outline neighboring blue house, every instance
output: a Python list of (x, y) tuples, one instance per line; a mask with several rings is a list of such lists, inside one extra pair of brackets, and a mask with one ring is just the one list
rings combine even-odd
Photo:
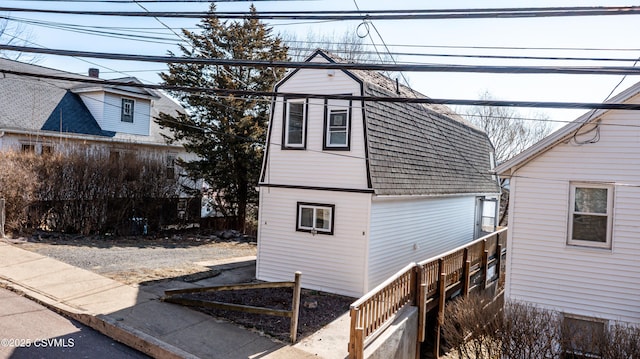
[(98, 69), (90, 69), (90, 77), (6, 59), (0, 59), (0, 70), (31, 74), (35, 76), (26, 76), (4, 73), (0, 85), (0, 150), (13, 150), (31, 151), (38, 154), (59, 150), (68, 145), (80, 144), (115, 152), (135, 152), (143, 150), (166, 156), (168, 166), (172, 166), (175, 158), (188, 156), (180, 144), (167, 144), (160, 128), (152, 119), (162, 112), (173, 114), (185, 111), (182, 107), (163, 93), (126, 85), (140, 82), (134, 78), (115, 79), (123, 85), (89, 84), (81, 82), (38, 78), (38, 75), (50, 75), (68, 78), (99, 80)]

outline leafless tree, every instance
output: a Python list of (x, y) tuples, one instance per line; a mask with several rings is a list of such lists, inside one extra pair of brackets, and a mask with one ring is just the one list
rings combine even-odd
[[(367, 50), (366, 37), (359, 37), (356, 29), (349, 29), (340, 34), (336, 33), (320, 33), (312, 31), (308, 32), (305, 38), (300, 37), (294, 33), (285, 33), (282, 35), (285, 42), (289, 48), (288, 54), (292, 61), (302, 61), (316, 49), (322, 49), (334, 54), (349, 62), (363, 62), (380, 60), (377, 56)], [(383, 57), (384, 61), (389, 57)]]
[[(0, 16), (0, 44), (7, 45), (25, 46), (30, 44), (33, 37), (33, 35), (26, 26), (11, 20), (5, 16)], [(37, 62), (42, 58), (38, 55), (12, 51), (4, 51), (0, 50), (0, 57), (15, 60), (19, 60), (24, 62), (33, 63)]]
[[(495, 159), (498, 164), (505, 161), (524, 150), (548, 135), (552, 129), (551, 124), (545, 114), (539, 113), (528, 116), (530, 118), (524, 118), (518, 111), (511, 107), (487, 106), (474, 106), (461, 113), (471, 122), (485, 131), (491, 140), (495, 148)], [(484, 92), (479, 99), (484, 100), (492, 100), (494, 99), (489, 92)]]

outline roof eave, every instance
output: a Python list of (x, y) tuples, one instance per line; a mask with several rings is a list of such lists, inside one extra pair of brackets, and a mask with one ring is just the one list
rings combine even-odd
[[(612, 110), (604, 109), (599, 109), (595, 111), (588, 111), (576, 119), (517, 155), (499, 165), (495, 169), (496, 173), (501, 176), (508, 176), (524, 165), (556, 146), (556, 145), (569, 139), (575, 131), (585, 124), (594, 122), (601, 118), (603, 115)], [(616, 103), (623, 102), (640, 93), (640, 81), (607, 101), (604, 103)]]
[(124, 139), (116, 137), (110, 137), (93, 135), (64, 132), (58, 132), (42, 130), (33, 131), (13, 128), (0, 128), (0, 133), (5, 134), (28, 135), (32, 136), (36, 134), (43, 137), (60, 138), (66, 138), (80, 140), (85, 140), (97, 142), (134, 144), (146, 146), (155, 146), (171, 148), (183, 148), (182, 145), (169, 144), (160, 142), (148, 141), (136, 141), (129, 139)]

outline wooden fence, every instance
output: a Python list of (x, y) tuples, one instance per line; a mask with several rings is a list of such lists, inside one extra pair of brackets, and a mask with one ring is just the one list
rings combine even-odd
[[(349, 358), (360, 359), (364, 357), (364, 348), (389, 326), (398, 312), (407, 305), (414, 305), (418, 307), (418, 342), (424, 342), (429, 334), (434, 335), (434, 357), (438, 357), (440, 350), (440, 328), (444, 320), (444, 311), (446, 300), (461, 295), (465, 295), (475, 290), (485, 290), (501, 283), (503, 262), (506, 249), (507, 227), (465, 245), (435, 257), (416, 263), (411, 263), (351, 305), (350, 311), (351, 321), (349, 347)], [(432, 331), (427, 326), (427, 315), (431, 313), (436, 313), (436, 323)]]
[[(165, 291), (165, 296), (162, 301), (188, 306), (201, 307), (207, 307), (226, 310), (233, 310), (259, 314), (288, 317), (291, 318), (290, 329), (290, 338), (292, 343), (295, 343), (297, 339), (297, 333), (301, 288), (301, 273), (296, 271), (294, 282), (275, 282), (253, 283), (194, 288), (171, 290)], [(293, 288), (293, 294), (291, 310), (274, 309), (252, 306), (211, 301), (196, 300), (178, 297), (175, 295), (219, 291), (255, 289), (278, 288), (285, 288), (287, 287)]]

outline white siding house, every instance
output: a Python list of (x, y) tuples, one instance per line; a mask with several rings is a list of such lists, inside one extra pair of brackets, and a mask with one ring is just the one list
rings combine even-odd
[[(267, 140), (267, 148), (260, 181), (257, 278), (270, 281), (291, 280), (295, 271), (302, 271), (303, 287), (359, 297), (409, 263), (425, 259), (473, 240), (483, 210), (478, 199), (497, 198), (499, 189), (491, 173), (492, 146), (486, 135), (443, 106), (360, 100), (356, 96), (397, 97), (425, 97), (379, 74), (365, 71), (301, 69), (292, 72), (276, 86), (276, 92), (283, 94), (274, 98)], [(313, 62), (337, 62), (341, 60), (319, 49), (307, 60)]]
[[(634, 323), (640, 324), (640, 213), (640, 120), (637, 111), (617, 110), (599, 110), (584, 115), (496, 169), (502, 177), (510, 178), (510, 200), (506, 295), (511, 299), (525, 301), (585, 320)], [(609, 102), (640, 104), (640, 82), (614, 98)]]

